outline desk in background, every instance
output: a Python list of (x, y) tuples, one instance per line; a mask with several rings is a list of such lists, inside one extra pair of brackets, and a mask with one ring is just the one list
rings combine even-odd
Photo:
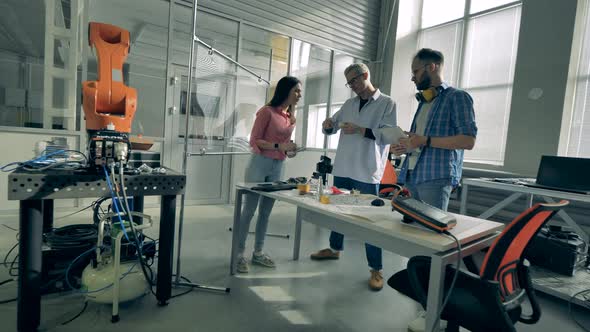
[[(548, 203), (555, 203), (554, 198), (571, 200), (570, 201), (590, 202), (590, 195), (580, 194), (563, 191), (534, 187), (530, 187), (520, 184), (514, 184), (494, 181), (487, 178), (464, 178), (462, 182), (460, 213), (465, 214), (466, 212), (469, 187), (480, 187), (501, 190), (510, 193), (508, 197), (488, 209), (478, 216), (478, 218), (487, 219), (503, 209), (511, 203), (518, 199), (523, 195), (527, 195), (527, 208), (532, 206), (534, 195), (538, 196)], [(562, 275), (534, 266), (531, 266), (531, 274), (535, 288), (543, 292), (566, 300), (570, 300), (571, 296), (578, 292), (590, 288), (590, 274), (582, 269), (578, 270), (574, 277), (570, 277)], [(557, 214), (588, 243), (589, 236), (563, 209)], [(574, 302), (587, 306), (588, 304), (575, 298)]]
[[(240, 219), (242, 207), (242, 198), (245, 193), (252, 192), (297, 206), (293, 260), (299, 260), (302, 220), (372, 244), (405, 257), (420, 255), (430, 256), (432, 260), (427, 305), (426, 323), (427, 331), (431, 331), (443, 299), (444, 271), (447, 264), (456, 264), (457, 258), (456, 244), (454, 240), (436, 233), (402, 223), (402, 215), (392, 211), (388, 204), (382, 207), (360, 207), (348, 208), (322, 204), (312, 197), (299, 195), (297, 191), (260, 192), (249, 189), (255, 184), (238, 184), (236, 188), (231, 258), (230, 265), (230, 274), (235, 274), (235, 265), (238, 247), (238, 235), (240, 231)], [(504, 226), (500, 223), (456, 214), (457, 225), (451, 232), (460, 240), (462, 247), (461, 256), (465, 257), (490, 245)]]

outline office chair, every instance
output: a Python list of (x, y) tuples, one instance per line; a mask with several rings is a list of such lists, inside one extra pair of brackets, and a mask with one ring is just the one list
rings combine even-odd
[(384, 198), (390, 198), (393, 196), (394, 192), (398, 188), (395, 184), (397, 183), (397, 175), (391, 161), (388, 158), (385, 163), (385, 167), (383, 176), (379, 186), (379, 197)]
[[(520, 322), (527, 324), (534, 324), (540, 319), (541, 311), (533, 289), (527, 261), (523, 259), (523, 252), (531, 240), (546, 222), (561, 209), (569, 204), (565, 199), (554, 204), (537, 204), (517, 216), (503, 231), (488, 250), (478, 275), (464, 270), (459, 270), (457, 280), (447, 304), (442, 311), (441, 318), (448, 321), (446, 332), (458, 332), (460, 326), (475, 332), (508, 331), (516, 331), (513, 324)], [(430, 267), (430, 257), (416, 256), (410, 259), (406, 269), (395, 274), (388, 281), (388, 285), (405, 295), (421, 303), (426, 308)], [(454, 266), (446, 267), (445, 284), (445, 298), (456, 270)], [(521, 305), (527, 295), (532, 308), (532, 313), (527, 315), (522, 312)]]

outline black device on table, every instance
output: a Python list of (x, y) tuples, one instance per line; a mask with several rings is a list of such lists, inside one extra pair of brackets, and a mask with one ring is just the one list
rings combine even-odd
[(394, 197), (391, 202), (393, 209), (397, 211), (403, 215), (403, 221), (407, 223), (416, 222), (427, 228), (441, 233), (449, 230), (456, 225), (456, 218), (445, 211), (432, 206), (414, 198), (407, 196), (397, 195), (399, 196)]
[(269, 192), (275, 191), (288, 190), (292, 190), (297, 188), (297, 184), (288, 183), (279, 181), (278, 182), (268, 183), (260, 183), (250, 189), (255, 190)]
[(327, 183), (327, 174), (328, 174), (332, 173), (333, 167), (331, 163), (331, 159), (328, 157), (324, 155), (323, 154), (320, 158), (320, 163), (319, 161), (316, 165), (316, 171), (314, 174), (314, 178), (317, 174), (318, 178), (322, 178), (322, 184), (325, 186)]

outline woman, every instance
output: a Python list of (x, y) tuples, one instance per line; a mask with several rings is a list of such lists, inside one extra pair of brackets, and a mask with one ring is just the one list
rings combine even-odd
[[(290, 142), (291, 135), (294, 129), (296, 119), (294, 109), (301, 96), (302, 89), (300, 81), (296, 77), (285, 76), (278, 81), (274, 95), (271, 101), (257, 112), (255, 121), (251, 132), (250, 143), (253, 153), (245, 173), (245, 182), (254, 183), (279, 181), (282, 177), (284, 158), (295, 156), (297, 147), (295, 143)], [(254, 251), (252, 257), (251, 263), (271, 268), (275, 268), (275, 264), (271, 257), (262, 251), (270, 214), (274, 203), (274, 199), (251, 193), (245, 195), (244, 207), (241, 215), (237, 267), (237, 271), (241, 273), (247, 273), (249, 269), (248, 262), (244, 256), (245, 246), (251, 220), (255, 212), (257, 205), (259, 205), (258, 218), (256, 226)]]

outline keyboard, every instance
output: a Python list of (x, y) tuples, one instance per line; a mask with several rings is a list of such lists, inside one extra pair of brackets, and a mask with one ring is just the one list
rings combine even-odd
[(492, 181), (501, 183), (514, 184), (532, 184), (536, 183), (536, 179), (534, 178), (493, 178)]

